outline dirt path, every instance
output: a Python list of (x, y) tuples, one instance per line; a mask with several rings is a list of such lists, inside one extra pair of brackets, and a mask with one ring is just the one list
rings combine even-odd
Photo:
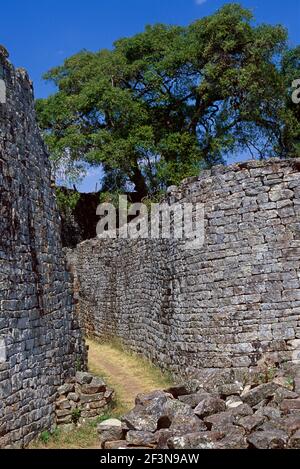
[[(171, 383), (170, 379), (147, 361), (125, 352), (117, 346), (112, 344), (101, 344), (94, 341), (88, 340), (89, 350), (89, 370), (96, 375), (104, 378), (108, 385), (114, 389), (116, 393), (116, 406), (104, 418), (116, 417), (118, 418), (133, 408), (136, 395), (140, 393), (149, 392), (156, 389), (162, 389), (168, 387)], [(71, 432), (59, 432), (51, 436), (49, 432), (44, 432), (43, 438), (37, 440), (29, 446), (33, 449), (99, 449), (99, 436), (97, 432), (96, 425), (91, 424), (87, 424), (75, 429)]]
[(170, 383), (169, 378), (163, 375), (159, 370), (155, 368), (146, 361), (136, 356), (131, 355), (112, 345), (108, 344), (101, 344), (94, 341), (88, 340), (89, 350), (89, 368), (92, 373), (104, 377), (108, 384), (115, 389), (117, 398), (117, 412), (122, 413), (126, 412), (134, 406), (135, 397), (140, 393), (149, 392), (156, 389), (167, 387)]

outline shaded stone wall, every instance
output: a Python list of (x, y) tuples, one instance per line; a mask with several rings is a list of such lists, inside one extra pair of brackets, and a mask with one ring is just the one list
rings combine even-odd
[(55, 402), (57, 389), (66, 379), (75, 375), (76, 368), (84, 366), (85, 356), (84, 344), (77, 317), (74, 310), (70, 276), (67, 272), (61, 246), (58, 214), (53, 193), (50, 187), (50, 169), (47, 155), (36, 124), (31, 84), (24, 70), (14, 70), (4, 55), (0, 53), (0, 65), (3, 95), (0, 106), (0, 447), (25, 445), (42, 430), (49, 429), (55, 421)]
[[(76, 206), (74, 209), (67, 207), (60, 207), (61, 229), (62, 245), (67, 248), (74, 248), (81, 242), (85, 240), (92, 239), (95, 237), (96, 229), (99, 218), (96, 213), (99, 204), (101, 199), (101, 192), (96, 192), (94, 193), (80, 193), (80, 197)], [(136, 193), (127, 193), (128, 199), (131, 203), (140, 202)], [(66, 188), (59, 188), (67, 197), (75, 194), (74, 190)]]
[[(63, 247), (73, 248), (77, 246), (76, 245), (85, 240), (94, 238), (98, 219), (96, 212), (100, 199), (100, 192), (95, 193), (81, 193), (76, 207), (73, 209), (69, 207), (59, 207), (61, 222), (61, 236)], [(73, 190), (65, 188), (59, 188), (66, 196), (71, 196), (77, 193)]]
[(275, 362), (299, 359), (300, 345), (300, 299), (299, 276), (300, 252), (300, 160), (269, 160), (263, 163), (254, 161), (228, 167), (216, 167), (201, 174), (199, 178), (188, 179), (178, 188), (172, 188), (167, 200), (171, 204), (177, 202), (203, 202), (205, 209), (205, 245), (199, 250), (183, 250), (180, 241), (156, 240), (95, 240), (83, 242), (68, 256), (75, 272), (75, 287), (78, 293), (78, 310), (84, 321), (87, 332), (104, 340), (117, 336), (129, 348), (148, 357), (163, 368), (168, 368), (176, 374), (192, 374), (203, 368), (241, 368), (256, 364), (260, 360), (270, 355)]

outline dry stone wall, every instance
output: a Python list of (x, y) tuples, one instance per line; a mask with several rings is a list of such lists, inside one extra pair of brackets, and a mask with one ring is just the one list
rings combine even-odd
[(65, 431), (71, 431), (77, 426), (97, 418), (109, 412), (110, 407), (115, 396), (114, 391), (108, 387), (102, 379), (87, 372), (77, 372), (75, 377), (69, 378), (68, 381), (58, 388), (58, 397), (56, 401), (56, 408), (57, 426), (63, 426)]
[(75, 250), (69, 253), (69, 261), (73, 266), (78, 302), (77, 308), (83, 319), (87, 333), (103, 340), (118, 336), (128, 348), (145, 356), (176, 374), (196, 374), (200, 369), (249, 367), (267, 358), (277, 362), (299, 360), (300, 344), (300, 299), (299, 276), (300, 250), (300, 160), (270, 160), (263, 162), (252, 161), (228, 167), (217, 167), (202, 173), (199, 177), (186, 180), (179, 188), (171, 187), (167, 203), (186, 202), (203, 203), (205, 212), (205, 244), (200, 250), (183, 250), (181, 241), (159, 240), (92, 240), (81, 243)]
[(71, 279), (65, 268), (65, 262), (61, 246), (58, 214), (53, 191), (50, 186), (50, 168), (47, 155), (36, 124), (33, 101), (32, 87), (25, 71), (13, 69), (0, 47), (0, 81), (1, 85), (0, 120), (0, 447), (27, 445), (40, 431), (51, 428), (55, 421), (55, 401), (58, 387), (68, 378), (74, 376), (77, 368), (85, 364), (85, 350), (78, 319), (74, 310)]

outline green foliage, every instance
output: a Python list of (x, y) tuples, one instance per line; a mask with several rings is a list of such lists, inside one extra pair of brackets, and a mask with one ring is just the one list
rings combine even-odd
[(60, 438), (61, 432), (59, 428), (57, 427), (55, 427), (51, 432), (49, 431), (44, 431), (40, 434), (39, 439), (39, 441), (42, 445), (47, 446), (54, 440), (58, 440)]
[(43, 444), (47, 445), (49, 443), (51, 436), (50, 432), (46, 431), (42, 432), (40, 436), (40, 440)]
[(281, 117), (285, 124), (283, 128), (281, 137), (282, 139), (282, 145), (284, 150), (282, 156), (291, 156), (300, 157), (300, 105), (293, 103), (291, 96), (293, 91), (292, 86), (293, 81), (300, 78), (300, 45), (294, 49), (287, 51), (284, 55), (282, 61), (282, 70), (285, 87), (285, 105)]
[(77, 358), (75, 365), (76, 372), (82, 371), (83, 365), (82, 360), (81, 358)]
[(56, 198), (59, 209), (64, 211), (68, 209), (72, 211), (75, 209), (80, 198), (80, 193), (75, 191), (71, 192), (72, 191), (67, 192), (63, 189), (59, 188), (56, 188)]
[(293, 390), (294, 388), (294, 381), (293, 377), (290, 377), (290, 376), (286, 378), (286, 382), (289, 387)]
[(77, 407), (73, 409), (72, 414), (72, 421), (76, 426), (80, 420), (82, 411), (79, 407)]
[(44, 432), (50, 435), (46, 442), (40, 438), (29, 447), (32, 449), (41, 449), (45, 448), (50, 449), (72, 449), (76, 448), (78, 449), (95, 448), (99, 446), (99, 436), (97, 430), (97, 425), (103, 421), (112, 418), (120, 418), (119, 414), (111, 413), (96, 418), (92, 421), (89, 421), (84, 424), (76, 426), (69, 431), (63, 430), (57, 426), (52, 433)]
[(99, 199), (99, 203), (108, 203), (112, 204), (116, 207), (118, 207), (119, 203), (119, 197), (124, 194), (122, 190), (115, 190), (115, 191), (108, 192), (110, 191), (104, 191), (100, 193)]
[(260, 384), (267, 383), (273, 380), (275, 377), (278, 370), (277, 369), (275, 366), (268, 366), (266, 365), (258, 377), (259, 381)]
[(253, 25), (251, 12), (236, 4), (227, 4), (213, 15), (201, 19), (186, 27), (169, 26), (161, 24), (146, 27), (143, 33), (116, 41), (113, 50), (101, 50), (95, 53), (83, 51), (67, 59), (62, 66), (51, 69), (45, 77), (56, 84), (58, 91), (47, 99), (38, 101), (36, 106), (41, 127), (44, 131), (46, 140), (56, 160), (67, 153), (73, 161), (83, 161), (96, 166), (101, 166), (104, 171), (103, 190), (109, 192), (123, 191), (132, 187), (138, 192), (141, 199), (158, 193), (169, 185), (177, 184), (182, 178), (199, 173), (202, 168), (223, 161), (228, 153), (246, 150), (260, 158), (268, 156), (294, 156), (299, 140), (299, 110), (293, 109), (290, 97), (291, 77), (299, 65), (299, 51), (289, 51), (286, 44), (287, 34), (282, 26)]

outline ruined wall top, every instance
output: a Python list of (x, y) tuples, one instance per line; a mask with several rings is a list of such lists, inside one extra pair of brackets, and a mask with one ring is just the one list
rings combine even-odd
[(9, 54), (4, 46), (0, 45), (0, 104), (5, 104), (9, 98), (9, 90), (12, 86), (16, 86), (18, 82), (23, 89), (24, 87), (24, 91), (27, 91), (29, 100), (33, 97), (33, 89), (32, 82), (30, 79), (26, 70), (22, 68), (14, 68), (9, 59)]

